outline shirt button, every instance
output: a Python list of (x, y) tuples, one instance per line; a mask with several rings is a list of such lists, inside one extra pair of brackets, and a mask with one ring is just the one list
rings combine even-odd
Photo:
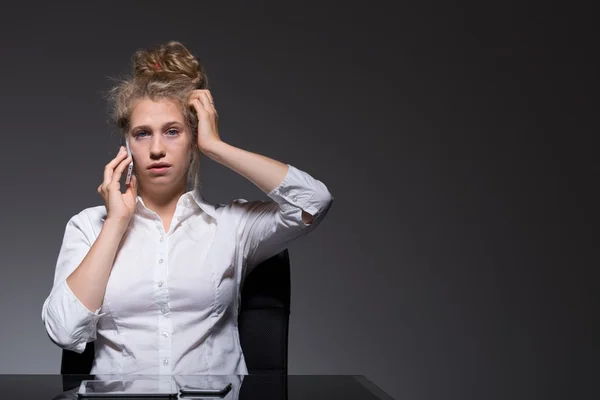
[(159, 264), (162, 264), (163, 263), (163, 259), (159, 259)]
[(162, 235), (159, 240), (161, 242), (163, 242), (164, 238)]
[(169, 360), (167, 359), (166, 358), (163, 362), (163, 363), (165, 366), (169, 364)]
[(158, 283), (158, 287), (162, 287), (163, 285), (163, 281), (159, 281)]
[(161, 310), (162, 313), (165, 314), (167, 313), (167, 309), (166, 307), (162, 307)]
[(294, 201), (297, 201), (297, 197), (295, 195), (293, 198)]
[(168, 337), (169, 335), (169, 333), (168, 332), (164, 332), (161, 334), (165, 337)]

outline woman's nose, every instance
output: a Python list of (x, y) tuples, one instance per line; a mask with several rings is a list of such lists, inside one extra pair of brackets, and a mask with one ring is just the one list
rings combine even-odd
[(165, 152), (165, 148), (160, 137), (156, 136), (152, 139), (152, 141), (150, 151), (152, 157), (157, 157), (164, 156)]

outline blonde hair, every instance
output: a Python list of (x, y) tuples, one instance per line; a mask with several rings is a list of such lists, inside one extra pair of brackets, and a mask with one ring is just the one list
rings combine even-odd
[(201, 153), (197, 146), (198, 118), (194, 110), (188, 106), (188, 97), (194, 89), (208, 89), (208, 79), (203, 67), (198, 58), (191, 54), (184, 45), (176, 41), (171, 41), (149, 50), (143, 49), (137, 50), (132, 57), (133, 75), (125, 78), (117, 78), (118, 84), (111, 88), (106, 95), (109, 104), (110, 122), (120, 130), (122, 138), (126, 139), (129, 131), (133, 106), (138, 99), (148, 98), (152, 100), (165, 99), (173, 100), (178, 105), (191, 132), (191, 151), (192, 155), (187, 173), (186, 187), (196, 189), (201, 187), (200, 172), (200, 159)]

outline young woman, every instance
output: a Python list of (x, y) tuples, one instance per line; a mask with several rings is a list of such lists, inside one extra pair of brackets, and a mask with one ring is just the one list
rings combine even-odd
[[(199, 374), (220, 375), (248, 373), (238, 336), (237, 319), (241, 288), (244, 279), (254, 266), (283, 250), (294, 240), (312, 231), (324, 218), (334, 200), (326, 186), (305, 172), (290, 165), (236, 147), (221, 140), (217, 126), (218, 116), (201, 63), (180, 42), (170, 42), (152, 50), (138, 50), (133, 57), (134, 75), (109, 91), (114, 120), (130, 147), (131, 158), (122, 146), (119, 153), (104, 169), (104, 182), (97, 188), (106, 205), (87, 208), (72, 217), (67, 224), (57, 262), (52, 290), (43, 305), (42, 319), (50, 339), (61, 348), (83, 353), (87, 342), (95, 341), (95, 359), (91, 374)], [(201, 153), (247, 178), (274, 201), (249, 201), (241, 199), (218, 205), (207, 203), (201, 192), (199, 162)], [(134, 174), (124, 194), (120, 188), (120, 178), (132, 160), (134, 164)]]

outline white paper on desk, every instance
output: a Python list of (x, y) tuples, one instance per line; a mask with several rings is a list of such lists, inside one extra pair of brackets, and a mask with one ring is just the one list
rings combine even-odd
[(106, 393), (124, 395), (147, 394), (177, 394), (178, 390), (173, 380), (168, 380), (131, 379), (127, 380), (83, 380), (79, 389), (79, 393), (85, 394), (96, 393)]

